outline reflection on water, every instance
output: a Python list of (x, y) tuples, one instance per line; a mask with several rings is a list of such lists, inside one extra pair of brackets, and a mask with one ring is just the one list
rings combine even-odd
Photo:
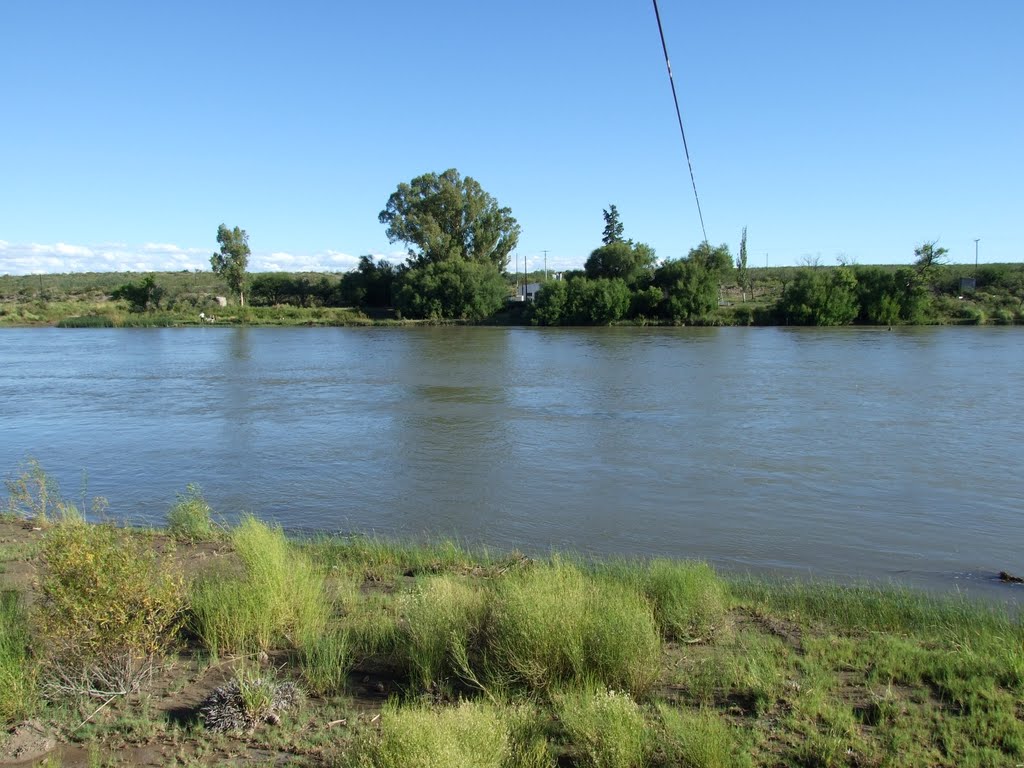
[(36, 329), (0, 331), (0, 467), (10, 474), (26, 454), (35, 455), (71, 490), (86, 469), (92, 492), (108, 496), (114, 513), (136, 520), (160, 521), (176, 492), (195, 481), (224, 512), (254, 511), (296, 529), (356, 530), (409, 535), (433, 533), (509, 548), (702, 557), (726, 567), (853, 578), (895, 578), (919, 584), (989, 589), (981, 574), (1024, 570), (1019, 547), (1024, 533), (1023, 430), (1016, 419), (1024, 394), (1017, 329), (526, 329), (474, 328), (371, 329), (199, 328), (67, 331)]

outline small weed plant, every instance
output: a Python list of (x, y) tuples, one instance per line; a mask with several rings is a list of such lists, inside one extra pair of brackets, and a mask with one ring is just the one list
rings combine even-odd
[(168, 529), (171, 535), (177, 540), (193, 543), (214, 538), (217, 532), (212, 516), (212, 509), (203, 496), (201, 490), (197, 485), (189, 484), (184, 493), (179, 493), (176, 502), (167, 513)]

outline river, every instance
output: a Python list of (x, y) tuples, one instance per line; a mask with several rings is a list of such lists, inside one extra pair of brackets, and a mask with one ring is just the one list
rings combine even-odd
[(215, 508), (230, 518), (246, 510), (295, 530), (357, 531), (402, 536), (447, 536), (504, 549), (704, 558), (726, 570), (892, 581), (931, 588), (1000, 594), (991, 576), (1000, 570), (1024, 572), (1024, 336), (1015, 328), (808, 329), (251, 328), (0, 330), (0, 472), (10, 478), (29, 454), (60, 481), (65, 496), (103, 495), (116, 518), (158, 523), (185, 484), (198, 483)]

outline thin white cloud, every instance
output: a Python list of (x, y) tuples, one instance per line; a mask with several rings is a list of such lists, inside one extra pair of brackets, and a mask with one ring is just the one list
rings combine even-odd
[[(106, 243), (98, 245), (19, 243), (0, 240), (0, 274), (74, 273), (87, 272), (142, 272), (200, 270), (210, 270), (209, 257), (211, 250), (168, 243), (149, 242), (134, 246), (121, 243)], [(358, 265), (358, 257), (344, 252), (329, 249), (318, 253), (300, 254), (283, 251), (253, 254), (250, 259), (249, 271), (336, 272), (349, 271)], [(383, 258), (397, 262), (403, 259), (405, 255), (383, 254)]]

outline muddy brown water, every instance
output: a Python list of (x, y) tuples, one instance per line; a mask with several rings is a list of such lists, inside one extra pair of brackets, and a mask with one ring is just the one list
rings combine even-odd
[(34, 456), (59, 480), (66, 496), (78, 497), (85, 473), (88, 495), (106, 496), (115, 517), (157, 524), (186, 483), (199, 483), (215, 507), (230, 517), (247, 510), (296, 530), (360, 531), (403, 536), (435, 535), (530, 552), (569, 549), (587, 553), (704, 558), (728, 570), (879, 580), (1016, 598), (1023, 588), (998, 583), (998, 572), (1024, 573), (1024, 352), (1021, 328), (811, 329), (572, 329), (484, 328), (348, 329), (206, 327), (186, 329), (0, 329), (0, 472), (10, 476), (27, 454)]

